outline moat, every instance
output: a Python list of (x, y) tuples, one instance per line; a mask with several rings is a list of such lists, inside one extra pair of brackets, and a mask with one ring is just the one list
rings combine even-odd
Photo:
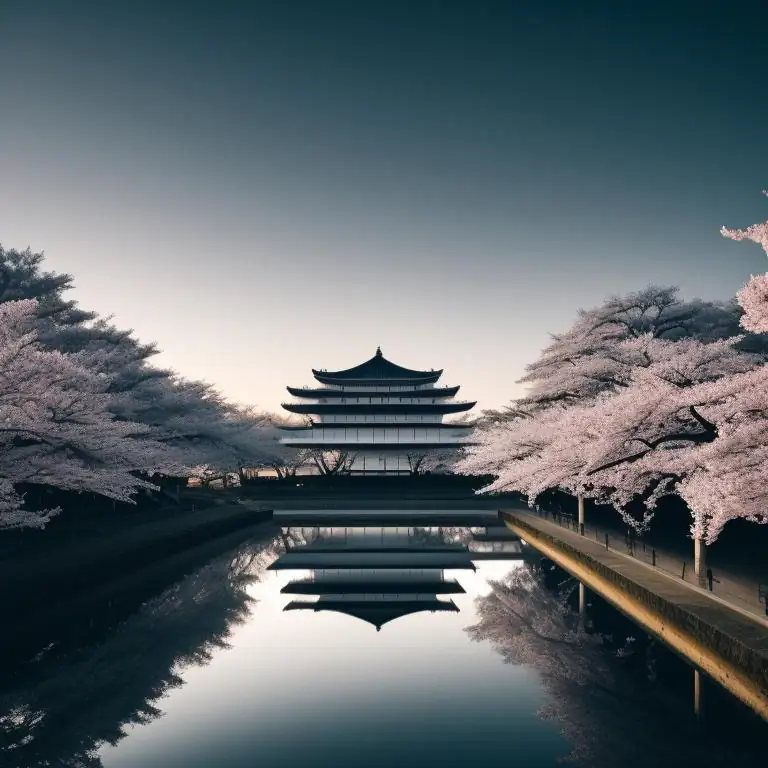
[(694, 669), (592, 592), (587, 594), (585, 611), (579, 615), (579, 583), (483, 512), (473, 511), (436, 524), (422, 512), (393, 524), (370, 510), (365, 523), (344, 524), (344, 513), (289, 513), (245, 535), (208, 559), (186, 567), (159, 590), (136, 575), (134, 608), (110, 614), (110, 600), (39, 631), (24, 657), (6, 655), (2, 678), (0, 764), (10, 766), (86, 766), (90, 768), (248, 766), (292, 767), (426, 765), (542, 766), (753, 766), (764, 765), (768, 726), (702, 675), (698, 701), (694, 702)]

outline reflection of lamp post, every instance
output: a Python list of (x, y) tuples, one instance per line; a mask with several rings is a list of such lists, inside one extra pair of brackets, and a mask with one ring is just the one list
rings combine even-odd
[(698, 669), (694, 669), (694, 713), (696, 717), (700, 719), (702, 716), (702, 685), (701, 674)]

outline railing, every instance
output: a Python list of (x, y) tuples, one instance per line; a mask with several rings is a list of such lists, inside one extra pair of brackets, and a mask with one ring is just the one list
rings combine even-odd
[[(632, 557), (669, 575), (695, 586), (702, 586), (694, 570), (693, 558), (687, 559), (647, 544), (641, 537), (630, 533), (622, 535), (613, 530), (586, 521), (581, 531), (576, 515), (543, 509), (537, 505), (531, 512), (546, 520), (590, 539), (602, 545), (608, 550), (618, 552)], [(712, 593), (731, 603), (758, 615), (763, 611), (768, 617), (768, 583), (762, 583), (724, 573), (713, 573), (713, 583), (703, 582)]]

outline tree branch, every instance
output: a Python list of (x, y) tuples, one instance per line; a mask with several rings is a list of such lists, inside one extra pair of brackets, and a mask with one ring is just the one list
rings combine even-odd
[[(606, 470), (625, 463), (631, 463), (641, 458), (651, 451), (668, 442), (679, 442), (704, 443), (713, 442), (717, 435), (717, 431), (713, 424), (712, 429), (708, 429), (703, 432), (693, 433), (674, 433), (649, 441), (639, 438), (630, 438), (627, 442), (637, 441), (646, 446), (646, 450), (608, 462), (586, 472), (587, 477), (593, 475), (600, 471)], [(704, 420), (699, 423), (710, 423)], [(695, 410), (691, 406), (692, 413)]]

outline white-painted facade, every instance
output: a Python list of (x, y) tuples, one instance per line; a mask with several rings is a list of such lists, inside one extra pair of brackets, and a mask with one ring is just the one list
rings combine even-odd
[(286, 444), (307, 445), (311, 443), (329, 443), (353, 446), (362, 443), (376, 443), (388, 447), (396, 448), (400, 445), (419, 443), (434, 443), (439, 446), (448, 443), (465, 442), (467, 429), (461, 429), (447, 425), (433, 426), (418, 426), (408, 427), (382, 424), (378, 426), (349, 426), (345, 427), (321, 424), (294, 433), (296, 437), (282, 439)]
[[(281, 442), (290, 447), (348, 451), (352, 459), (351, 474), (381, 475), (411, 473), (415, 464), (425, 454), (457, 448), (469, 443), (470, 427), (442, 422), (447, 413), (459, 413), (471, 409), (475, 403), (458, 401), (436, 382), (441, 373), (411, 371), (389, 363), (377, 349), (377, 356), (355, 368), (334, 373), (314, 372), (319, 384), (293, 391), (298, 402), (282, 406), (311, 418), (311, 427), (287, 430)], [(387, 384), (387, 378), (392, 378), (398, 384)]]

